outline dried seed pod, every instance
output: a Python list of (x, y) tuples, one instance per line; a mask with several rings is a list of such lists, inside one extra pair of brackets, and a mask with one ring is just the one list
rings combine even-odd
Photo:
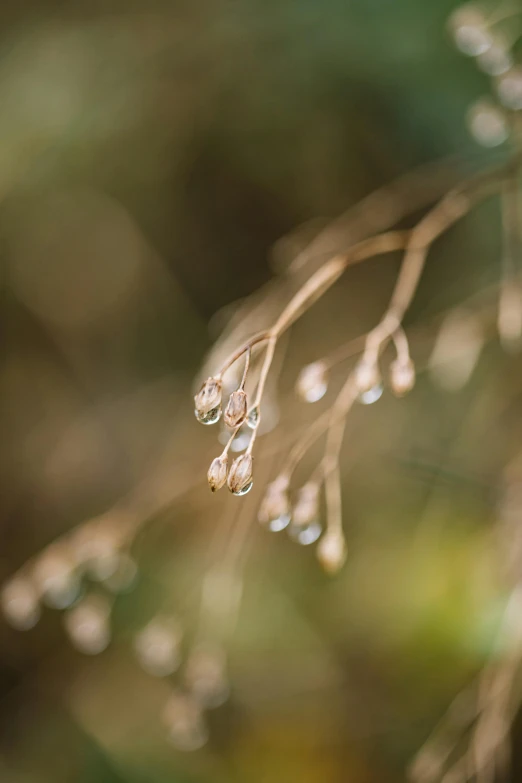
[(414, 362), (410, 359), (406, 361), (397, 359), (390, 366), (390, 385), (393, 392), (396, 396), (400, 397), (408, 393), (414, 387), (416, 378)]
[(297, 379), (296, 386), (296, 393), (305, 401), (311, 403), (318, 401), (325, 395), (328, 385), (328, 369), (326, 364), (322, 361), (317, 361), (302, 368)]
[(292, 513), (292, 517), (293, 525), (300, 527), (307, 525), (316, 520), (319, 514), (319, 493), (320, 487), (317, 482), (308, 482), (299, 490), (297, 500)]
[(346, 561), (347, 551), (345, 539), (341, 531), (328, 532), (321, 538), (317, 547), (317, 557), (323, 569), (330, 574), (335, 574), (340, 570)]
[(252, 488), (253, 482), (252, 476), (253, 464), (253, 458), (248, 452), (234, 459), (228, 475), (228, 487), (232, 493), (239, 496), (247, 493)]
[(288, 495), (288, 480), (285, 476), (281, 476), (268, 485), (265, 495), (259, 509), (258, 515), (258, 519), (261, 524), (266, 525), (271, 531), (277, 532), (287, 527), (290, 521), (290, 505)]
[(238, 389), (231, 394), (224, 414), (224, 422), (228, 428), (235, 429), (241, 425), (245, 420), (247, 416), (248, 401), (246, 393), (242, 390)]
[(204, 383), (201, 389), (195, 397), (195, 416), (202, 424), (212, 424), (217, 422), (221, 415), (222, 381), (217, 378), (210, 377)]
[(215, 492), (221, 488), (222, 488), (226, 481), (228, 466), (228, 455), (224, 453), (213, 460), (208, 471), (207, 477), (209, 486), (212, 492)]

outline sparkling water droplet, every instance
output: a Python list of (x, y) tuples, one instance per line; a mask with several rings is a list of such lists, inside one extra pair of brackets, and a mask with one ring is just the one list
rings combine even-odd
[(288, 534), (290, 538), (301, 545), (306, 546), (311, 544), (318, 540), (322, 531), (322, 526), (318, 520), (314, 520), (309, 523), (304, 525), (290, 525), (288, 529)]
[(250, 429), (255, 429), (256, 426), (259, 419), (259, 407), (257, 406), (252, 408), (248, 415), (247, 424)]
[(367, 405), (372, 404), (380, 399), (383, 393), (383, 387), (382, 383), (380, 383), (375, 385), (368, 390), (361, 393), (357, 398), (360, 403)]
[(206, 413), (201, 413), (195, 410), (195, 416), (199, 422), (205, 425), (211, 425), (217, 423), (221, 417), (222, 412), (221, 405), (216, 407)]
[(291, 520), (290, 514), (282, 514), (270, 520), (268, 524), (268, 529), (272, 532), (279, 532), (287, 528)]
[(247, 484), (241, 489), (232, 493), (233, 494), (237, 496), (242, 496), (246, 494), (250, 491), (253, 486), (253, 481), (251, 481)]

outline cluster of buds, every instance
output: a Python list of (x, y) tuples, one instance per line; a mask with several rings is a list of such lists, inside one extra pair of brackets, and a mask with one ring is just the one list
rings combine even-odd
[[(248, 397), (243, 388), (245, 377), (239, 388), (231, 393), (225, 409), (224, 418), (225, 425), (232, 430), (232, 434), (222, 454), (215, 458), (210, 465), (207, 475), (208, 484), (212, 492), (216, 492), (226, 484), (232, 494), (240, 496), (249, 492), (253, 485), (253, 458), (249, 450), (237, 457), (229, 467), (228, 451), (239, 429), (246, 423), (250, 428), (255, 429), (259, 420), (258, 407), (253, 407), (249, 412), (248, 405)], [(204, 383), (195, 398), (195, 413), (197, 420), (204, 424), (214, 424), (221, 418), (222, 406), (222, 380), (218, 377), (210, 377)]]
[(163, 717), (171, 741), (178, 750), (191, 751), (199, 749), (207, 742), (208, 732), (204, 711), (218, 707), (225, 702), (229, 694), (229, 685), (226, 673), (226, 659), (223, 650), (215, 645), (199, 645), (190, 653), (184, 668), (184, 675), (179, 687), (171, 695), (164, 709)]
[(240, 496), (248, 493), (253, 485), (253, 457), (248, 451), (236, 458), (232, 463), (228, 471), (228, 455), (226, 449), (221, 455), (213, 460), (208, 471), (207, 478), (210, 489), (214, 492), (222, 488), (226, 482), (230, 492), (235, 495)]
[[(489, 97), (479, 99), (469, 109), (467, 119), (469, 130), (476, 141), (483, 146), (492, 147), (503, 143), (509, 137), (510, 127), (508, 113), (522, 109), (522, 68), (514, 63), (512, 47), (514, 39), (508, 20), (509, 16), (520, 12), (513, 8), (511, 14), (505, 15), (487, 14), (481, 6), (475, 3), (468, 3), (456, 10), (449, 19), (449, 28), (456, 47), (464, 54), (474, 58), (478, 68), (493, 79), (492, 85), (496, 100)], [(508, 29), (500, 29), (503, 21), (507, 21)]]
[(286, 528), (291, 539), (304, 546), (311, 545), (319, 539), (317, 550), (317, 557), (324, 570), (331, 574), (337, 573), (342, 567), (346, 559), (346, 545), (342, 531), (334, 532), (328, 530), (321, 538), (322, 528), (320, 520), (320, 482), (311, 480), (299, 489), (293, 507), (290, 501), (288, 477), (283, 474), (268, 486), (258, 513), (258, 521), (271, 531), (278, 532)]
[[(136, 564), (124, 549), (125, 538), (124, 527), (114, 524), (113, 514), (85, 525), (53, 544), (45, 550), (4, 586), (1, 593), (1, 603), (4, 616), (13, 627), (19, 630), (30, 630), (40, 618), (43, 605), (58, 610), (64, 610), (63, 621), (65, 630), (73, 645), (79, 650), (88, 654), (95, 654), (105, 649), (110, 639), (110, 627), (109, 622), (111, 601), (104, 591), (110, 593), (124, 592), (133, 586), (137, 572)], [(98, 582), (97, 592), (87, 592), (89, 582)]]

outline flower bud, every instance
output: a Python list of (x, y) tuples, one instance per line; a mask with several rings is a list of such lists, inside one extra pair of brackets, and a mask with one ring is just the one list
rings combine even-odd
[(207, 477), (209, 486), (212, 492), (215, 492), (223, 487), (226, 481), (228, 465), (228, 454), (223, 454), (213, 460), (208, 471)]
[(316, 520), (319, 513), (319, 485), (315, 482), (307, 482), (299, 491), (297, 501), (293, 509), (292, 517), (294, 525), (299, 527), (307, 525)]
[(412, 360), (402, 361), (397, 359), (390, 365), (390, 385), (393, 392), (396, 396), (400, 397), (408, 393), (412, 389), (415, 384), (415, 367)]
[(367, 360), (363, 357), (355, 367), (354, 372), (355, 383), (359, 393), (364, 393), (379, 385), (381, 378), (378, 366), (376, 362), (372, 362)]
[(212, 424), (217, 422), (221, 415), (222, 381), (219, 379), (211, 377), (204, 382), (201, 389), (195, 397), (195, 413), (197, 420), (204, 424)]
[(258, 519), (261, 524), (265, 525), (274, 532), (277, 532), (284, 529), (290, 522), (290, 506), (287, 492), (288, 484), (288, 480), (285, 476), (281, 476), (268, 485), (265, 495), (259, 509), (258, 515)]
[(253, 458), (248, 452), (234, 459), (228, 475), (228, 486), (231, 492), (236, 495), (244, 495), (251, 489), (253, 482), (252, 476), (253, 462)]
[(297, 394), (305, 401), (311, 403), (318, 401), (324, 396), (327, 390), (328, 382), (328, 370), (326, 364), (322, 361), (317, 361), (302, 368), (297, 380), (296, 387)]
[(243, 423), (247, 415), (247, 394), (242, 390), (240, 389), (233, 392), (230, 396), (224, 415), (224, 422), (228, 428), (235, 429)]
[(345, 539), (341, 531), (336, 532), (327, 532), (320, 540), (317, 547), (317, 557), (323, 569), (330, 574), (335, 574), (341, 569), (346, 560), (347, 552)]

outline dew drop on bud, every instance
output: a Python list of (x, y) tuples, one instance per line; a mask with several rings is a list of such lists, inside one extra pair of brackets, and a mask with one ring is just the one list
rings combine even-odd
[(325, 395), (328, 385), (328, 373), (326, 364), (320, 360), (304, 367), (299, 374), (296, 384), (296, 393), (305, 401), (311, 403), (318, 401)]
[(379, 383), (365, 391), (360, 393), (357, 399), (361, 403), (365, 405), (373, 404), (380, 399), (383, 393), (383, 383)]
[(241, 496), (247, 494), (251, 489), (253, 485), (252, 473), (253, 465), (253, 459), (250, 454), (245, 453), (234, 460), (229, 472), (227, 481), (229, 489), (234, 495)]
[(449, 25), (455, 44), (462, 53), (472, 57), (476, 57), (486, 52), (492, 44), (492, 38), (482, 11), (474, 3), (469, 3), (457, 9), (449, 18)]
[(362, 357), (354, 369), (354, 377), (356, 386), (360, 394), (364, 393), (374, 388), (380, 384), (381, 378), (377, 363), (368, 361)]
[(254, 406), (250, 411), (247, 418), (247, 424), (250, 429), (255, 429), (257, 425), (259, 418), (260, 412), (258, 406)]
[(205, 413), (199, 412), (196, 408), (195, 413), (196, 418), (199, 422), (205, 425), (211, 425), (217, 423), (221, 417), (222, 410), (221, 409), (221, 405)]
[(503, 111), (489, 99), (481, 99), (472, 105), (467, 113), (467, 123), (469, 131), (477, 143), (485, 147), (494, 147), (500, 145), (507, 139), (509, 134), (507, 121)]
[(195, 408), (195, 417), (203, 424), (208, 425), (216, 423), (221, 416), (221, 408), (222, 384), (221, 380), (211, 377), (206, 380), (198, 394), (194, 396)]
[(497, 93), (501, 103), (507, 108), (516, 111), (522, 109), (522, 67), (517, 67), (511, 69), (500, 77), (497, 82)]
[(317, 520), (313, 520), (307, 523), (299, 525), (292, 521), (288, 528), (288, 534), (291, 539), (300, 545), (307, 546), (315, 543), (321, 535), (322, 529), (321, 523)]

